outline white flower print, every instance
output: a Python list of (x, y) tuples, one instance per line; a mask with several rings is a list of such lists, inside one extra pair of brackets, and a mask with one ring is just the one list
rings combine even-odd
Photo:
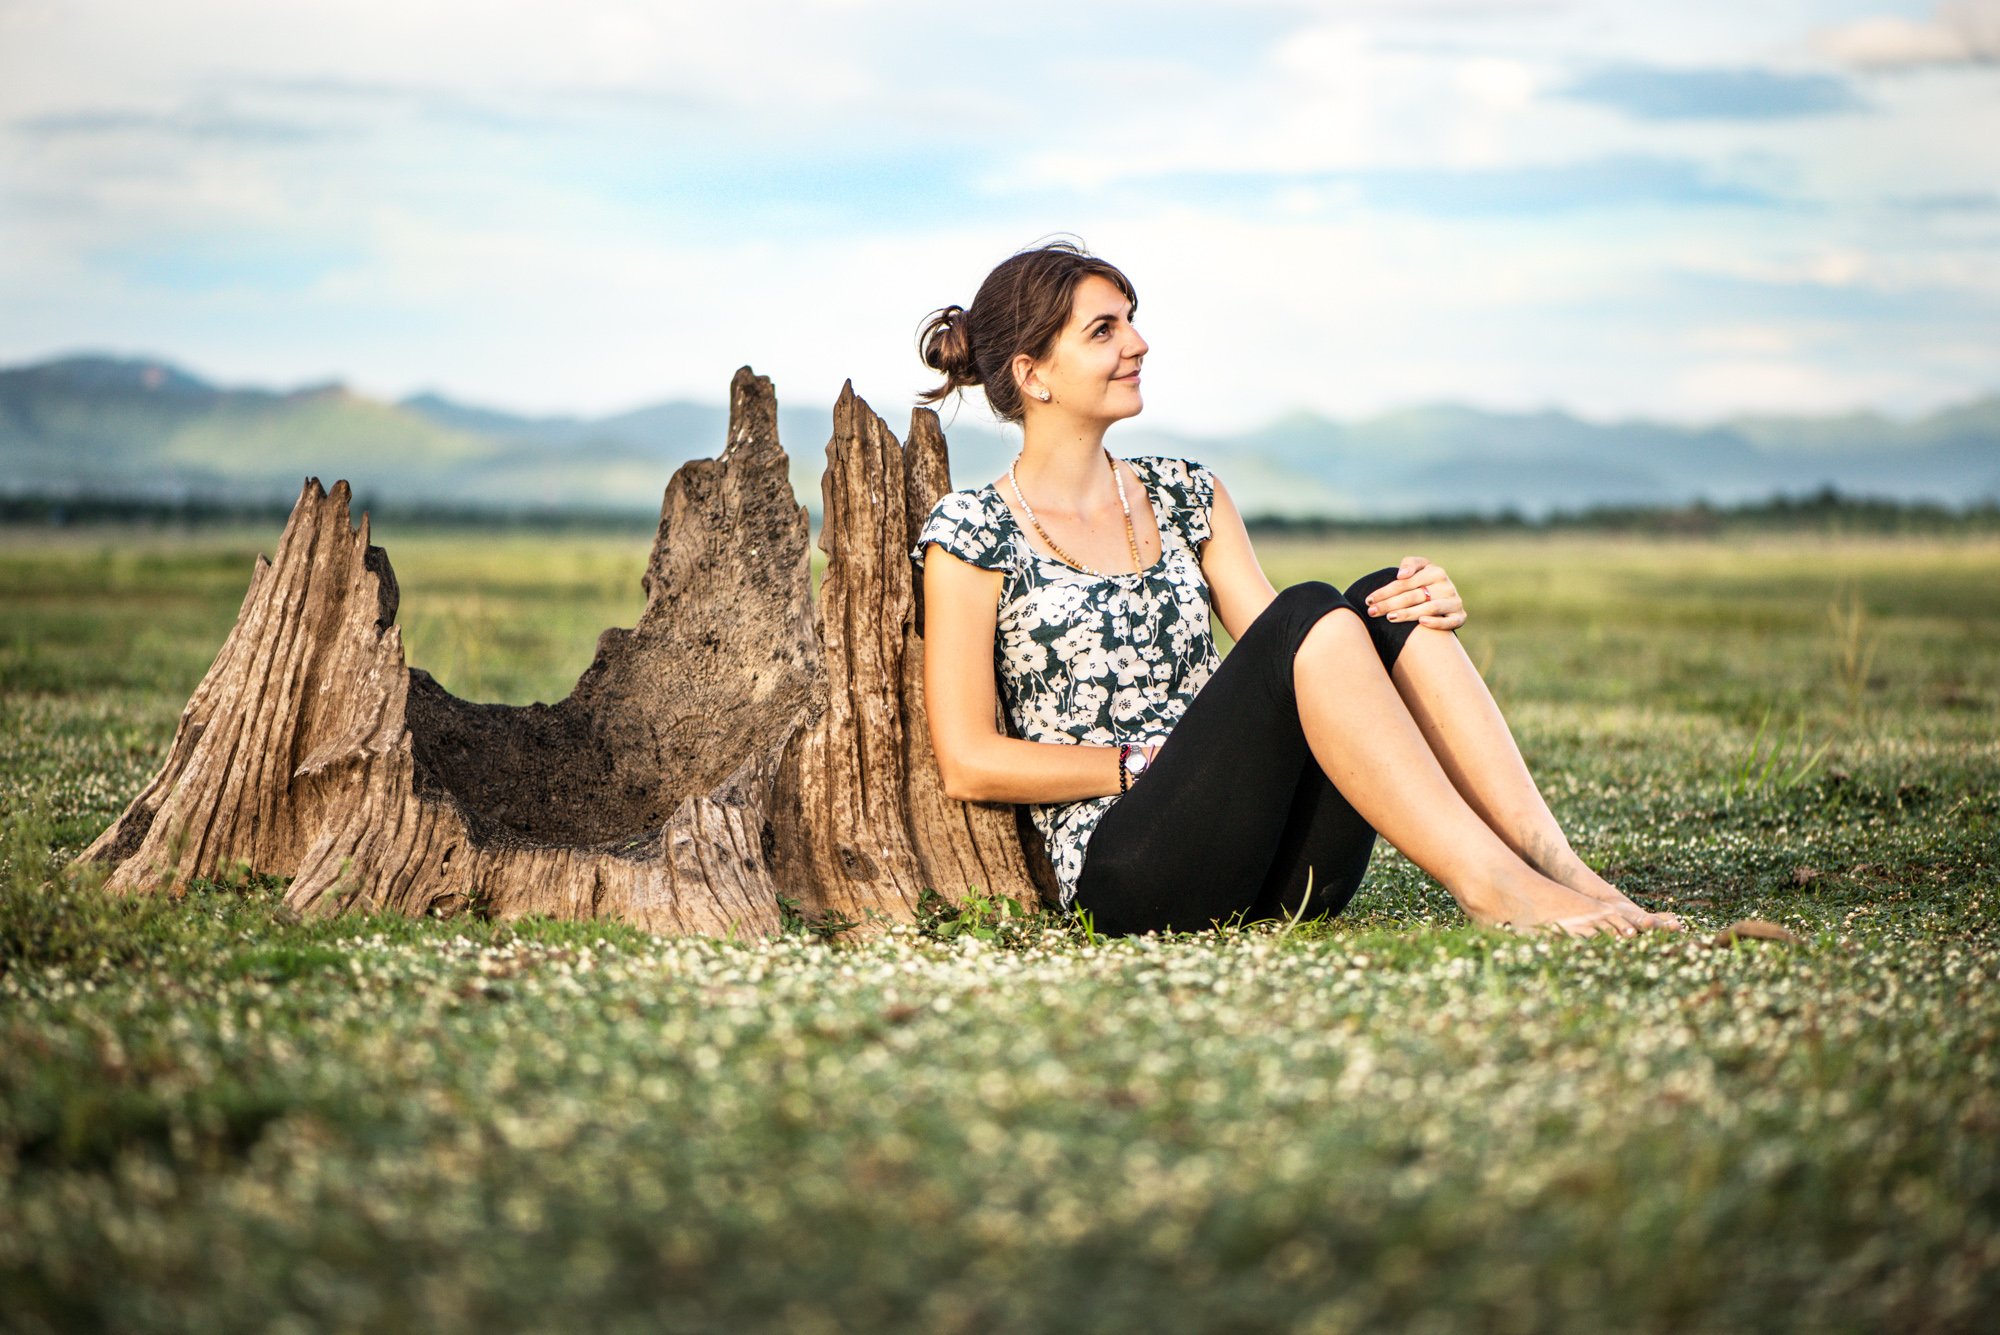
[(1039, 592), (1037, 600), (1045, 620), (1053, 624), (1067, 623), (1085, 603), (1088, 592), (1087, 586), (1080, 583), (1061, 582), (1049, 585)]
[[(1076, 637), (1072, 642), (1077, 646), (1068, 657), (1071, 671), (1079, 679), (1098, 681), (1111, 677), (1117, 672), (1117, 662), (1114, 649), (1106, 644), (1100, 627), (1089, 625), (1075, 628)], [(1063, 642), (1071, 637), (1066, 635), (1051, 646), (1052, 652), (1061, 653)]]
[(1151, 668), (1135, 646), (1128, 644), (1120, 644), (1109, 649), (1108, 654), (1112, 671), (1121, 686), (1128, 685), (1146, 675), (1150, 675)]
[(1138, 689), (1128, 688), (1114, 692), (1111, 701), (1111, 717), (1119, 723), (1129, 724), (1145, 715), (1147, 702), (1146, 693)]
[(1002, 634), (1002, 669), (1005, 674), (1015, 676), (1045, 671), (1049, 660), (1048, 647), (1036, 639), (1023, 627), (1013, 626)]
[[(1006, 709), (1015, 731), (1030, 740), (1099, 745), (1137, 738), (1164, 739), (1219, 662), (1210, 627), (1211, 598), (1199, 564), (1199, 548), (1208, 538), (1214, 478), (1201, 465), (1170, 458), (1131, 458), (1158, 521), (1164, 551), (1158, 564), (1143, 573), (1090, 577), (1034, 552), (1000, 494), (989, 486), (942, 496), (927, 518), (911, 556), (921, 564), (926, 545), (935, 542), (975, 565), (1004, 572), (995, 656)], [(1065, 908), (1073, 899), (1090, 835), (1115, 796), (1073, 802), (1030, 805), (1030, 815), (1047, 844)]]
[(1056, 700), (1036, 704), (1031, 726), (1022, 726), (1023, 735), (1032, 740), (1043, 741), (1060, 741), (1068, 736), (1063, 727), (1065, 720)]

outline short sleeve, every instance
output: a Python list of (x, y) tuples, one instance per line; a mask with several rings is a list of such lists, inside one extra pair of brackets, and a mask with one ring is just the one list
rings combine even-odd
[(910, 556), (921, 567), (927, 546), (934, 542), (971, 565), (990, 570), (1007, 570), (1010, 565), (1005, 537), (976, 492), (959, 491), (946, 494), (935, 503), (920, 530)]
[(1215, 476), (1206, 466), (1189, 459), (1157, 458), (1148, 461), (1161, 488), (1174, 512), (1173, 518), (1191, 548), (1198, 549), (1212, 537), (1211, 513), (1215, 492)]
[(1205, 465), (1192, 461), (1183, 461), (1187, 472), (1190, 498), (1189, 515), (1190, 543), (1198, 548), (1212, 537), (1211, 516), (1215, 493), (1215, 476)]

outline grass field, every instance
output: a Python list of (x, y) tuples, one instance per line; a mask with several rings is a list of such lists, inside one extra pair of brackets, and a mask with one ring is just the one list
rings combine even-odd
[[(275, 883), (253, 879), (116, 904), (64, 887), (56, 872), (149, 778), (274, 534), (180, 536), (0, 533), (0, 781), (8, 827), (0, 900), (0, 1327), (9, 1330), (1547, 1330), (1982, 1330), (2000, 1298), (2000, 541), (1786, 537), (1734, 542), (1522, 537), (1266, 544), (1273, 580), (1348, 579), (1417, 549), (1449, 566), (1473, 613), (1463, 633), (1581, 854), (1644, 903), (1676, 909), (1696, 930), (1627, 940), (1520, 939), (1473, 928), (1441, 890), (1385, 848), (1348, 913), (1329, 923), (1092, 942), (1067, 921), (941, 914), (872, 942), (663, 940), (606, 923), (288, 919)], [(515, 702), (559, 697), (590, 658), (597, 630), (637, 616), (645, 539), (511, 537), (492, 543), (389, 533), (412, 661), (463, 695)], [(1719, 927), (1747, 915), (1782, 922), (1804, 941), (1708, 944)]]

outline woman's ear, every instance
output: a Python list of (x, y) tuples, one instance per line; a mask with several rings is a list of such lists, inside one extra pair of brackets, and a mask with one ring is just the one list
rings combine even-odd
[(1023, 400), (1038, 397), (1033, 390), (1034, 359), (1025, 353), (1017, 353), (1010, 363), (1010, 370), (1016, 385), (1019, 396)]

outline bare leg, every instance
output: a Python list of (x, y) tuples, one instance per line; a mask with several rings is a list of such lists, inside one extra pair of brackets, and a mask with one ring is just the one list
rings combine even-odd
[(1622, 911), (1572, 890), (1531, 867), (1504, 842), (1454, 786), (1386, 673), (1360, 616), (1345, 608), (1325, 615), (1305, 637), (1294, 660), (1293, 671), (1302, 727), (1317, 762), (1354, 808), (1381, 835), (1447, 888), (1475, 921), (1483, 924), (1548, 925), (1580, 936), (1607, 930), (1629, 935), (1635, 928)]
[(1420, 626), (1411, 634), (1397, 658), (1391, 677), (1408, 710), (1454, 787), (1483, 821), (1523, 860), (1548, 877), (1592, 899), (1647, 913), (1578, 858), (1538, 789), (1497, 704), (1455, 636)]

